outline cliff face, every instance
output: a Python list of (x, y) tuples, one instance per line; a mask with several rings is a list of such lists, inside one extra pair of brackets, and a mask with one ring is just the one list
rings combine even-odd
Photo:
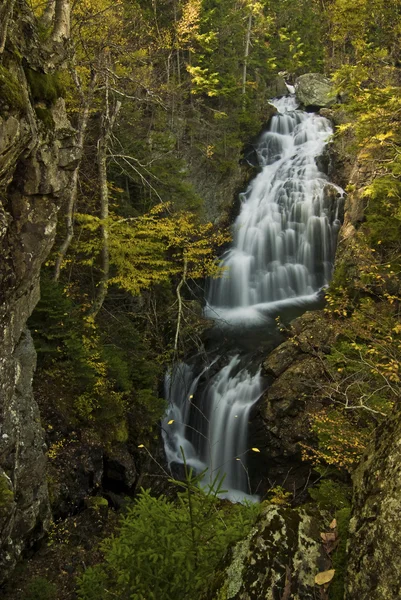
[[(57, 215), (62, 197), (69, 180), (69, 170), (76, 160), (74, 132), (67, 119), (62, 98), (41, 105), (40, 111), (26, 77), (27, 70), (46, 78), (63, 58), (63, 45), (44, 49), (42, 55), (33, 22), (21, 4), (17, 3), (13, 21), (9, 23), (8, 37), (5, 49), (0, 58), (0, 250), (2, 258), (0, 265), (0, 560), (0, 582), (5, 578), (26, 546), (39, 537), (48, 524), (50, 515), (45, 468), (45, 448), (38, 407), (33, 397), (31, 384), (36, 361), (36, 356), (31, 337), (26, 328), (26, 322), (39, 298), (39, 273), (54, 241)], [(45, 125), (43, 118), (44, 113), (47, 117)]]
[(401, 549), (399, 517), (401, 506), (401, 414), (398, 410), (396, 415), (378, 430), (369, 452), (365, 455), (353, 477), (354, 489), (353, 512), (350, 524), (349, 553), (346, 600), (391, 600), (399, 597), (401, 586), (401, 566), (400, 559)]

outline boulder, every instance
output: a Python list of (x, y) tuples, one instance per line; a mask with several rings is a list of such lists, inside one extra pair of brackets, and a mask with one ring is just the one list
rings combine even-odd
[(236, 544), (227, 554), (204, 600), (259, 600), (263, 598), (269, 600), (282, 599), (313, 600), (320, 597), (319, 586), (315, 585), (315, 576), (328, 568), (328, 561), (323, 549), (320, 537), (321, 525), (319, 518), (306, 510), (298, 510), (268, 504), (264, 509), (255, 527), (247, 537)]
[(300, 103), (306, 108), (319, 108), (328, 107), (336, 103), (336, 95), (334, 91), (334, 87), (331, 81), (323, 75), (318, 73), (309, 73), (300, 76), (296, 79), (295, 86), (296, 96)]

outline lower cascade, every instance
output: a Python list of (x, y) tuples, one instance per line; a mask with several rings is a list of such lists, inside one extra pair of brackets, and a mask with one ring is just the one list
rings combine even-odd
[[(330, 122), (323, 117), (298, 110), (295, 97), (291, 95), (272, 101), (279, 113), (272, 118), (269, 129), (260, 136), (255, 148), (261, 170), (241, 196), (242, 203), (240, 213), (233, 226), (233, 244), (222, 257), (223, 277), (209, 281), (205, 315), (215, 321), (219, 331), (230, 329), (230, 335), (238, 338), (238, 348), (244, 332), (256, 327), (266, 327), (281, 310), (313, 306), (322, 290), (330, 281), (340, 221), (339, 213), (343, 191), (329, 182), (326, 176), (319, 170), (316, 159), (321, 156), (332, 132)], [(224, 476), (225, 497), (234, 501), (258, 498), (252, 493), (247, 468), (247, 455), (249, 451), (248, 426), (251, 411), (265, 390), (260, 367), (255, 369), (248, 353), (238, 350), (226, 357), (217, 356), (198, 373), (193, 365), (181, 363), (166, 375), (165, 396), (170, 404), (162, 427), (168, 465), (183, 463), (183, 452), (188, 465), (198, 472), (207, 469), (205, 483), (213, 481), (217, 475)]]

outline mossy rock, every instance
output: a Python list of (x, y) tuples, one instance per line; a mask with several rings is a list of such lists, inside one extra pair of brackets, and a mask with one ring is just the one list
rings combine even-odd
[(311, 600), (317, 597), (319, 591), (315, 584), (314, 578), (317, 573), (327, 568), (327, 562), (320, 539), (321, 524), (319, 516), (303, 509), (299, 510), (268, 505), (264, 508), (256, 526), (245, 540), (240, 541), (229, 552), (203, 600), (258, 600), (265, 598), (270, 600), (286, 597), (301, 600)]
[(45, 128), (49, 130), (53, 130), (54, 128), (54, 121), (51, 110), (49, 108), (38, 106), (35, 107), (35, 112), (39, 120), (44, 124)]
[(47, 107), (51, 107), (55, 103), (57, 99), (65, 95), (65, 86), (63, 80), (63, 73), (59, 72), (51, 73), (43, 73), (27, 68), (25, 71), (33, 100), (37, 103), (44, 103)]
[(10, 507), (14, 500), (14, 494), (11, 488), (11, 483), (8, 478), (4, 475), (0, 475), (0, 518), (8, 512)]
[(1, 109), (8, 105), (11, 110), (23, 111), (25, 105), (22, 88), (16, 77), (6, 68), (0, 64), (0, 115), (1, 113)]
[(86, 502), (87, 507), (93, 510), (99, 511), (102, 510), (107, 510), (108, 506), (108, 502), (107, 499), (101, 496), (95, 496), (87, 499)]

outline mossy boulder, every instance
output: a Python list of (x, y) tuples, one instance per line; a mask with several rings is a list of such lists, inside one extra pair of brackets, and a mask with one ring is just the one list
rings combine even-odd
[(336, 96), (334, 91), (334, 87), (331, 81), (323, 75), (318, 73), (309, 73), (299, 76), (295, 82), (296, 96), (300, 103), (306, 108), (319, 108), (328, 107), (336, 103)]
[(241, 541), (231, 548), (203, 600), (276, 600), (284, 598), (302, 600), (311, 600), (319, 597), (320, 592), (314, 581), (315, 575), (327, 568), (328, 562), (323, 550), (320, 537), (321, 525), (319, 516), (303, 509), (298, 510), (270, 505), (263, 507), (261, 516), (255, 527), (246, 539)]

